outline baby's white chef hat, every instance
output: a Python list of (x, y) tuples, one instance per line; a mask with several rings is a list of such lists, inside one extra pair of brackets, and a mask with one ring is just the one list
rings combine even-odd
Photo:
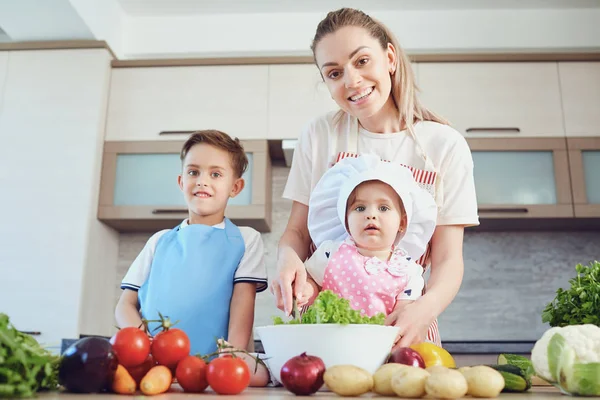
[(309, 202), (308, 227), (311, 238), (317, 247), (325, 240), (342, 241), (349, 237), (345, 225), (347, 200), (354, 189), (363, 182), (373, 180), (379, 180), (389, 185), (396, 191), (403, 203), (407, 220), (406, 232), (399, 234), (396, 240), (396, 246), (407, 251), (409, 256), (416, 260), (424, 254), (436, 226), (437, 216), (437, 207), (432, 195), (418, 185), (409, 169), (401, 165), (381, 160), (378, 156), (371, 154), (365, 154), (358, 157), (351, 157), (342, 159), (325, 173), (312, 191)]

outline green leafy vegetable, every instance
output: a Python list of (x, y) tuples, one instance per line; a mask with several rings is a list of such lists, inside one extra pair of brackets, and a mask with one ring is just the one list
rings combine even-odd
[(10, 324), (9, 318), (6, 314), (0, 313), (0, 398), (33, 397), (36, 392), (43, 390), (54, 390), (58, 388), (58, 369), (60, 357), (54, 355), (41, 347), (35, 339), (29, 335), (21, 333)]
[(575, 268), (577, 273), (576, 277), (569, 280), (570, 288), (566, 290), (559, 288), (553, 301), (546, 306), (542, 314), (542, 322), (548, 322), (551, 327), (557, 326), (561, 327), (569, 325), (592, 324), (600, 326), (600, 262), (594, 261), (588, 267), (578, 263)]
[(273, 317), (274, 325), (285, 324), (367, 324), (383, 325), (385, 320), (385, 316), (382, 312), (371, 317), (365, 316), (361, 316), (360, 311), (353, 309), (350, 305), (349, 301), (339, 296), (330, 290), (326, 290), (319, 293), (314, 302), (302, 316), (301, 321), (293, 320), (286, 322), (280, 317)]

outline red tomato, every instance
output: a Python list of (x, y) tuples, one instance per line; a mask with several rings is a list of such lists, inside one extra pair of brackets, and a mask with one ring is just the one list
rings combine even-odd
[(152, 356), (153, 355), (149, 355), (145, 362), (137, 366), (133, 367), (125, 367), (135, 381), (139, 385), (141, 381), (146, 374), (152, 367), (156, 365), (156, 363)]
[(147, 334), (143, 331), (135, 327), (128, 327), (119, 330), (110, 340), (114, 351), (120, 364), (127, 368), (137, 366), (145, 362), (150, 352), (150, 340)]
[(247, 365), (242, 359), (228, 356), (213, 359), (208, 365), (206, 376), (209, 385), (217, 394), (233, 395), (241, 393), (249, 384), (251, 376), (250, 371)]
[(208, 383), (206, 377), (207, 363), (198, 357), (190, 355), (179, 361), (176, 370), (175, 376), (178, 382), (185, 392), (198, 393), (203, 392), (208, 387)]
[(175, 328), (168, 329), (170, 330), (159, 332), (154, 338), (152, 342), (151, 349), (152, 354), (157, 363), (168, 367), (173, 371), (175, 370), (178, 362), (190, 354), (190, 342), (188, 336), (182, 330)]

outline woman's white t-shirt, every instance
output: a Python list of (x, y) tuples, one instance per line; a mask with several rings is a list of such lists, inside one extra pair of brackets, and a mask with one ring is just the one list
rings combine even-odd
[[(437, 225), (457, 225), (474, 226), (479, 224), (473, 173), (473, 161), (467, 142), (459, 132), (449, 126), (433, 122), (426, 121), (417, 123), (414, 127), (415, 134), (423, 151), (431, 160), (438, 174), (437, 179), (442, 179), (443, 200), (438, 212)], [(346, 114), (338, 123), (337, 130), (334, 124), (334, 112), (330, 112), (311, 121), (300, 136), (294, 152), (292, 164), (284, 192), (282, 197), (307, 205), (312, 191), (321, 177), (332, 164), (339, 151), (351, 151), (347, 148), (351, 141), (350, 136), (353, 125)], [(357, 146), (359, 154), (372, 152), (385, 160), (400, 163), (424, 170), (425, 162), (414, 140), (408, 131), (380, 134), (372, 133), (359, 127)]]

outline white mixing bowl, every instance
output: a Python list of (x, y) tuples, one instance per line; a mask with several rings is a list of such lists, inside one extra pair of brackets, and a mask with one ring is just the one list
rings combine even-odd
[(334, 365), (348, 364), (360, 367), (372, 374), (386, 361), (399, 331), (399, 327), (365, 324), (351, 324), (347, 325), (333, 324), (300, 324), (296, 325), (276, 325), (257, 327), (256, 331), (262, 343), (267, 358), (266, 362), (275, 378), (281, 383), (280, 372), (283, 364), (293, 357), (305, 352), (309, 355), (317, 356), (321, 358), (327, 368)]

